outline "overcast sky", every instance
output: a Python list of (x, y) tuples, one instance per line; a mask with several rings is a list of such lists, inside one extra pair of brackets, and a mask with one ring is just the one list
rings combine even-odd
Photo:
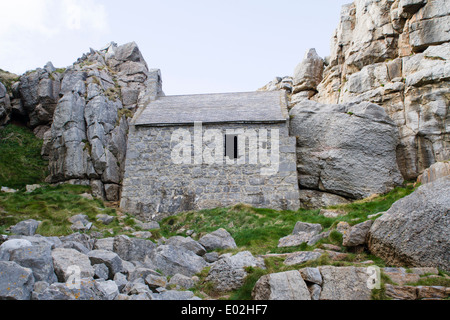
[(45, 65), (47, 61), (52, 61), (55, 67), (65, 67), (71, 64), (90, 48), (99, 49), (112, 40), (120, 44), (134, 41), (138, 44), (150, 68), (158, 68), (162, 70), (164, 92), (168, 95), (225, 92), (253, 91), (263, 86), (277, 76), (292, 75), (294, 69), (309, 48), (315, 48), (321, 57), (329, 55), (330, 40), (339, 20), (341, 6), (352, 0), (125, 0), (0, 0), (0, 68), (19, 74)]

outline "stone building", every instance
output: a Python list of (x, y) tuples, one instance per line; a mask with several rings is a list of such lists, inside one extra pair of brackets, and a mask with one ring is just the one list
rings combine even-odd
[(137, 112), (131, 123), (128, 139), (128, 148), (121, 200), (121, 208), (144, 219), (158, 219), (184, 211), (216, 208), (243, 203), (258, 207), (274, 208), (280, 210), (296, 210), (300, 207), (299, 199), (298, 176), (296, 168), (296, 137), (289, 137), (289, 119), (286, 96), (283, 90), (274, 92), (259, 92), (173, 96), (160, 97)]

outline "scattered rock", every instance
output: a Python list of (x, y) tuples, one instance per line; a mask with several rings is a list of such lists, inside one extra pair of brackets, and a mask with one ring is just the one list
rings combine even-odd
[(319, 285), (320, 287), (323, 283), (323, 281), (322, 276), (318, 268), (304, 268), (300, 270), (299, 271), (305, 281), (308, 282)]
[(104, 224), (104, 225), (108, 225), (112, 223), (114, 221), (115, 217), (104, 214), (98, 214), (96, 217), (97, 221), (98, 221)]
[(0, 260), (7, 261), (9, 261), (11, 252), (15, 250), (20, 248), (31, 247), (32, 245), (33, 244), (29, 241), (24, 239), (12, 239), (3, 243), (0, 247)]
[(100, 264), (104, 264), (108, 267), (109, 271), (109, 275), (108, 279), (113, 279), (116, 273), (120, 273), (123, 268), (122, 261), (119, 256), (115, 253), (110, 251), (102, 250), (94, 250), (89, 252), (87, 256), (88, 256), (90, 261), (92, 265)]
[(26, 185), (26, 191), (27, 193), (31, 193), (38, 189), (42, 187), (41, 185), (37, 184), (33, 185)]
[(103, 301), (104, 300), (110, 301), (115, 300), (115, 299), (119, 294), (119, 289), (117, 285), (114, 281), (111, 280), (107, 281), (103, 281), (97, 280), (99, 281), (95, 281), (95, 286), (97, 290), (101, 293)]
[(198, 242), (189, 237), (185, 238), (183, 237), (177, 236), (171, 238), (166, 241), (166, 245), (170, 245), (182, 247), (190, 251), (191, 251), (200, 256), (204, 256), (206, 254), (206, 250), (204, 246), (203, 246)]
[(389, 284), (385, 284), (385, 292), (386, 296), (387, 296), (394, 299), (395, 300), (416, 300), (417, 298), (417, 289), (416, 287), (408, 286), (398, 286)]
[(150, 274), (146, 277), (145, 278), (145, 282), (149, 287), (151, 290), (155, 290), (158, 288), (165, 288), (167, 284), (167, 278), (163, 276), (158, 276), (154, 274)]
[(175, 286), (177, 290), (181, 289), (185, 289), (187, 290), (193, 288), (195, 284), (191, 277), (187, 277), (185, 276), (180, 274), (176, 274), (170, 279), (169, 286)]
[(11, 188), (5, 187), (1, 187), (0, 191), (4, 193), (15, 193), (19, 191)]
[(24, 221), (20, 222), (14, 226), (11, 227), (11, 233), (16, 235), (20, 235), (31, 236), (35, 235), (36, 231), (41, 223), (42, 222), (31, 219)]
[(202, 271), (209, 264), (202, 258), (191, 251), (184, 249), (184, 248), (167, 245), (162, 245), (151, 252), (149, 258), (155, 270), (157, 269), (162, 271), (166, 276), (172, 276), (178, 273), (187, 276), (192, 276)]
[(417, 181), (418, 183), (425, 184), (432, 182), (446, 176), (450, 175), (450, 162), (438, 162), (434, 164), (430, 167), (431, 168), (426, 169), (422, 175), (420, 175)]
[(370, 274), (367, 272), (367, 268), (346, 267), (342, 267), (320, 266), (319, 269), (323, 279), (322, 291), (321, 296), (321, 300), (371, 300), (371, 291), (368, 287), (368, 282)]
[(302, 277), (298, 271), (290, 271), (287, 272), (272, 274), (261, 277), (259, 281), (256, 284), (252, 293), (253, 300), (311, 300), (310, 292)]
[(53, 263), (55, 272), (58, 278), (58, 282), (65, 283), (77, 270), (81, 272), (80, 273), (81, 278), (93, 278), (95, 274), (95, 271), (91, 264), (88, 256), (79, 252), (73, 249), (56, 248), (52, 252)]
[(360, 224), (356, 225), (351, 228), (344, 234), (343, 241), (343, 246), (349, 247), (353, 247), (366, 244), (368, 237), (369, 231), (373, 223), (371, 219)]
[(234, 240), (231, 236), (229, 232), (224, 229), (220, 229), (212, 233), (206, 235), (199, 240), (199, 243), (208, 251), (220, 250), (229, 249), (233, 249), (237, 248), (236, 244)]
[(32, 291), (34, 287), (34, 280), (33, 273), (31, 269), (22, 267), (15, 262), (11, 261), (0, 261), (0, 268), (1, 272), (0, 283), (0, 300), (30, 300), (31, 298)]
[(298, 252), (290, 254), (289, 254), (284, 262), (284, 264), (289, 266), (302, 264), (309, 261), (313, 261), (318, 259), (323, 255), (321, 254), (323, 253), (306, 251), (307, 252)]

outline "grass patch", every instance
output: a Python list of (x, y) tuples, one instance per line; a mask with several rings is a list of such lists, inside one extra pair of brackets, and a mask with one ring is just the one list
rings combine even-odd
[(42, 159), (41, 152), (43, 141), (37, 138), (29, 129), (11, 124), (3, 128), (0, 128), (0, 186), (4, 186), (17, 189), (23, 188), (28, 184), (37, 184), (43, 182), (47, 174), (48, 166), (48, 162)]
[(346, 216), (338, 218), (339, 221), (345, 221), (353, 225), (355, 225), (363, 222), (369, 220), (368, 216), (383, 212), (388, 211), (394, 203), (414, 192), (416, 188), (411, 184), (405, 184), (404, 186), (396, 188), (387, 194), (374, 196), (364, 200), (356, 201), (350, 204), (334, 206), (329, 207), (329, 209), (336, 209), (348, 213)]
[(297, 251), (307, 251), (314, 248), (305, 245), (293, 248), (277, 248), (280, 239), (291, 234), (297, 222), (301, 221), (308, 223), (321, 224), (325, 231), (332, 231), (329, 237), (320, 241), (318, 245), (326, 243), (338, 245), (342, 245), (342, 235), (332, 229), (341, 221), (345, 221), (353, 225), (366, 221), (369, 215), (387, 211), (396, 201), (412, 193), (415, 188), (411, 185), (400, 187), (385, 195), (377, 196), (350, 204), (330, 208), (338, 209), (347, 213), (347, 215), (335, 218), (328, 218), (319, 214), (321, 210), (309, 210), (301, 209), (297, 211), (280, 211), (268, 209), (260, 209), (241, 204), (227, 208), (187, 212), (164, 219), (161, 224), (161, 233), (165, 238), (177, 235), (184, 235), (186, 230), (194, 230), (198, 238), (208, 233), (215, 231), (220, 228), (226, 229), (234, 238), (238, 247), (242, 250), (249, 250), (253, 255), (272, 253), (287, 253)]
[(0, 81), (6, 88), (8, 93), (11, 93), (12, 91), (12, 86), (15, 82), (19, 81), (20, 77), (20, 76), (17, 75), (4, 70), (0, 69)]
[(450, 287), (450, 280), (449, 278), (439, 277), (434, 277), (430, 278), (423, 278), (416, 282), (412, 283), (407, 283), (407, 285), (414, 286), (435, 286)]
[(89, 220), (93, 222), (97, 231), (103, 231), (111, 229), (118, 231), (121, 229), (116, 218), (112, 224), (106, 226), (96, 221), (96, 215), (103, 213), (109, 215), (116, 216), (115, 210), (110, 208), (106, 208), (101, 200), (96, 199), (92, 200), (86, 199), (80, 195), (87, 192), (91, 189), (85, 186), (61, 185), (56, 187), (46, 186), (31, 193), (26, 193), (22, 191), (12, 194), (0, 193), (0, 224), (2, 231), (15, 224), (21, 221), (29, 219), (34, 219), (42, 222), (36, 233), (46, 236), (65, 236), (74, 232), (70, 229), (71, 224), (67, 219), (73, 216), (80, 214), (84, 214), (88, 216)]

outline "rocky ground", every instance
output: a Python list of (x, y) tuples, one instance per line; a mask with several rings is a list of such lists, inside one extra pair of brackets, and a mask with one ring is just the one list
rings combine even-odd
[[(389, 211), (376, 215), (375, 219), (352, 226), (343, 221), (325, 233), (321, 224), (298, 222), (291, 235), (279, 239), (278, 248), (294, 248), (306, 244), (311, 248), (334, 231), (342, 235), (341, 245), (323, 244), (313, 250), (274, 254), (253, 255), (250, 251), (238, 248), (230, 233), (223, 229), (203, 235), (187, 230), (188, 236), (157, 237), (158, 241), (148, 239), (160, 229), (158, 223), (136, 222), (141, 231), (134, 232), (123, 223), (124, 216), (97, 215), (97, 219), (107, 225), (117, 218), (133, 236), (120, 235), (105, 238), (98, 232), (87, 233), (93, 226), (84, 214), (70, 217), (74, 234), (61, 237), (44, 237), (35, 234), (40, 221), (25, 220), (10, 228), (10, 235), (1, 237), (0, 262), (2, 273), (0, 281), (0, 299), (37, 300), (194, 300), (223, 298), (246, 285), (256, 270), (262, 270), (251, 289), (251, 298), (257, 300), (359, 300), (382, 299), (411, 300), (448, 299), (450, 295), (449, 243), (446, 230), (450, 224), (448, 219), (450, 176), (444, 176), (422, 186), (412, 194), (395, 203)], [(352, 261), (348, 256), (366, 250), (382, 258), (387, 266), (379, 268), (374, 261)], [(278, 272), (268, 272), (271, 262), (276, 261), (281, 265)], [(423, 226), (432, 224), (437, 226), (424, 230)], [(324, 212), (331, 215), (331, 209)]]

